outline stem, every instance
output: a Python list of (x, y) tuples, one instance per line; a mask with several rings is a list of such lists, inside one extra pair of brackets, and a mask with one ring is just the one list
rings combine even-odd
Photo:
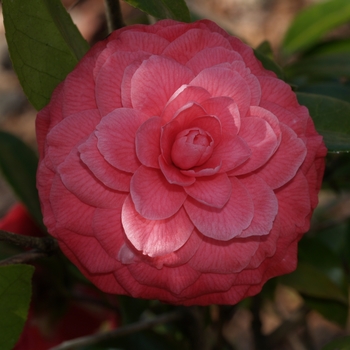
[(35, 248), (39, 251), (46, 252), (44, 253), (50, 254), (59, 248), (56, 240), (51, 237), (35, 237), (23, 235), (18, 234), (2, 230), (0, 230), (0, 241), (2, 241), (13, 244), (18, 246)]
[(123, 21), (119, 0), (105, 0), (106, 15), (107, 19), (107, 24), (109, 32), (119, 29), (125, 26), (125, 25)]
[(40, 251), (36, 250), (38, 249), (34, 249), (32, 250), (24, 253), (18, 254), (6, 259), (0, 261), (0, 266), (3, 266), (15, 264), (19, 264), (28, 263), (38, 259), (48, 257), (50, 254), (46, 252)]
[(152, 328), (158, 325), (174, 321), (181, 319), (184, 315), (182, 312), (176, 311), (170, 313), (161, 315), (155, 318), (150, 320), (146, 320), (142, 321), (122, 327), (112, 331), (78, 338), (68, 341), (66, 341), (59, 345), (55, 347), (51, 348), (51, 350), (71, 350), (85, 346), (92, 345), (104, 341), (116, 338), (122, 336), (129, 335), (143, 330)]

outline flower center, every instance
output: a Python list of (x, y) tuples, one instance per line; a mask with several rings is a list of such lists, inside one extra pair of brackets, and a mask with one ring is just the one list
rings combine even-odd
[(192, 128), (181, 131), (177, 136), (173, 144), (171, 152), (171, 157), (174, 164), (181, 169), (189, 169), (193, 167), (202, 165), (209, 159), (213, 151), (214, 142), (210, 134), (203, 130), (199, 128)]

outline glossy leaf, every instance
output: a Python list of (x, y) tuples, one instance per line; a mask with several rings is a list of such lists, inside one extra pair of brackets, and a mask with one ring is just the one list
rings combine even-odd
[(350, 87), (342, 84), (339, 82), (325, 82), (321, 83), (317, 83), (309, 84), (303, 86), (299, 86), (297, 90), (298, 92), (302, 92), (319, 95), (323, 95), (339, 99), (348, 102), (350, 94)]
[(350, 348), (350, 336), (347, 336), (340, 339), (335, 340), (323, 347), (322, 350), (349, 350)]
[(0, 170), (4, 177), (11, 186), (18, 197), (24, 204), (27, 208), (29, 212), (39, 225), (43, 227), (41, 210), (36, 185), (36, 172), (38, 161), (37, 157), (31, 149), (19, 139), (13, 135), (0, 131)]
[(311, 265), (306, 263), (299, 263), (297, 269), (293, 273), (280, 277), (280, 282), (295, 289), (302, 294), (316, 298), (337, 301), (347, 306), (348, 301), (346, 293), (341, 289), (323, 273)]
[[(255, 48), (254, 53), (257, 59), (261, 62), (265, 69), (273, 71), (280, 79), (284, 79), (284, 74), (281, 67), (271, 58), (267, 55), (263, 53), (267, 51), (263, 51), (263, 52), (258, 49), (256, 49)], [(261, 49), (266, 49), (264, 48), (263, 48)]]
[(31, 280), (34, 270), (34, 266), (24, 265), (0, 266), (0, 330), (0, 348), (3, 350), (11, 350), (17, 341), (22, 330), (27, 317), (31, 296)]
[(3, 0), (2, 3), (6, 36), (12, 62), (23, 89), (32, 105), (38, 110), (44, 107), (49, 101), (53, 90), (66, 76), (74, 67), (88, 49), (88, 45), (79, 32), (59, 0)]
[(297, 93), (299, 103), (306, 106), (309, 110), (311, 116), (315, 124), (317, 131), (322, 134), (327, 147), (330, 152), (350, 152), (350, 103), (334, 98), (320, 95), (303, 93)]
[(299, 60), (294, 64), (286, 68), (286, 74), (291, 77), (295, 76), (300, 75), (304, 76), (309, 79), (316, 78), (350, 78), (350, 52), (345, 53), (328, 53), (326, 54), (309, 56), (305, 58)]
[(287, 32), (284, 40), (282, 48), (285, 54), (289, 55), (293, 53), (302, 51), (312, 46), (325, 34), (332, 29), (349, 21), (350, 19), (350, 2), (347, 0), (332, 0), (330, 1), (322, 2), (309, 7), (303, 11), (297, 16)]
[(186, 4), (184, 0), (175, 0), (177, 1), (169, 0), (124, 0), (132, 6), (137, 8), (144, 12), (158, 19), (172, 19), (185, 22), (190, 22), (190, 14)]
[(326, 245), (316, 236), (311, 238), (307, 237), (302, 239), (299, 245), (298, 256), (298, 261), (302, 263), (307, 263), (311, 265), (325, 275), (336, 284), (345, 291), (347, 290), (346, 280), (346, 276), (343, 267), (343, 263), (341, 259)]

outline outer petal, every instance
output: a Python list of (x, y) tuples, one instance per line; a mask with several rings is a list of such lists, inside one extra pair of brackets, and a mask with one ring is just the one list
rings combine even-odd
[(222, 47), (218, 47), (206, 48), (200, 51), (191, 58), (186, 64), (187, 68), (188, 67), (197, 75), (203, 70), (220, 64), (229, 62), (230, 63), (234, 61), (242, 61), (240, 54), (232, 50)]
[(276, 134), (268, 123), (263, 119), (256, 117), (247, 117), (242, 119), (241, 130), (240, 128), (239, 136), (246, 142), (252, 153), (248, 160), (239, 167), (230, 172), (230, 175), (239, 175), (248, 173), (257, 169), (266, 163), (275, 152), (279, 143)]
[(71, 115), (58, 124), (47, 134), (48, 156), (55, 167), (62, 163), (69, 154), (72, 149), (83, 139), (90, 135), (94, 131), (95, 127), (100, 121), (100, 116), (97, 110), (90, 110)]
[(251, 93), (247, 84), (238, 73), (226, 68), (215, 67), (202, 70), (190, 83), (190, 85), (202, 87), (209, 91), (212, 96), (224, 96), (231, 97), (237, 104), (241, 114), (241, 117), (245, 116), (249, 108), (251, 100)]
[(226, 242), (215, 240), (204, 236), (202, 242), (197, 252), (188, 264), (193, 268), (204, 273), (232, 274), (241, 272), (249, 263), (259, 246), (259, 238), (242, 239), (236, 238)]
[(281, 187), (283, 185), (293, 178), (304, 160), (307, 152), (304, 142), (300, 139), (297, 136), (289, 127), (281, 123), (280, 125), (282, 133), (282, 138), (280, 146), (276, 152), (264, 166), (257, 171), (257, 174), (273, 189)]
[(122, 226), (121, 219), (121, 215), (122, 207), (127, 195), (119, 196), (119, 204), (121, 205), (114, 209), (104, 209), (96, 208), (96, 209), (92, 218), (93, 221), (92, 226), (93, 231), (96, 238), (99, 242), (103, 248), (112, 258), (117, 259), (119, 253), (126, 240), (126, 237)]
[(155, 116), (159, 116), (164, 107), (171, 96), (178, 88), (184, 84), (188, 84), (193, 78), (193, 74), (189, 69), (173, 60), (158, 56), (151, 56), (147, 61), (146, 59), (135, 73), (132, 79), (131, 92), (131, 99), (133, 107), (137, 110), (141, 111), (150, 117)]
[(80, 160), (78, 151), (76, 146), (71, 152), (64, 162), (58, 167), (58, 172), (61, 177), (62, 181), (67, 188), (72, 193), (83, 202), (94, 207), (109, 208), (116, 208), (119, 204), (118, 198), (121, 194), (120, 192), (112, 190), (105, 186), (97, 179), (94, 176)]
[(137, 212), (146, 219), (153, 220), (161, 220), (169, 218), (179, 211), (187, 196), (183, 189), (179, 186), (169, 184), (159, 170), (141, 166), (135, 173), (131, 181), (131, 187), (130, 192)]
[(98, 139), (98, 149), (106, 160), (113, 166), (121, 170), (128, 172), (134, 172), (141, 164), (136, 156), (135, 141), (136, 133), (139, 127), (147, 118), (147, 116), (132, 109), (119, 108), (102, 119), (101, 123), (97, 126), (97, 130), (95, 133)]
[(142, 164), (146, 166), (155, 168), (159, 168), (158, 158), (161, 153), (160, 145), (160, 141), (162, 121), (160, 117), (154, 117), (149, 119), (141, 125), (137, 131), (135, 140), (136, 144), (136, 153), (139, 160)]
[(281, 221), (282, 227), (288, 227), (303, 226), (305, 222), (305, 219), (311, 211), (309, 190), (308, 189), (308, 184), (305, 177), (300, 170), (298, 171), (294, 178), (290, 182), (279, 189), (275, 192), (278, 200), (279, 206), (279, 214)]
[(53, 181), (50, 193), (50, 200), (52, 207), (52, 211), (59, 226), (79, 234), (93, 236), (92, 225), (92, 217), (96, 208), (88, 205), (79, 200), (76, 196), (69, 192), (62, 182), (59, 176), (57, 173)]
[(206, 237), (221, 241), (227, 241), (241, 234), (243, 230), (247, 228), (252, 222), (254, 210), (252, 199), (244, 185), (237, 178), (230, 178), (232, 185), (232, 194), (228, 202), (223, 208), (219, 209), (207, 206), (198, 202), (191, 198), (188, 198), (184, 204), (184, 206), (190, 218), (198, 230)]
[(91, 134), (88, 140), (82, 144), (77, 148), (80, 153), (81, 160), (85, 163), (91, 172), (106, 186), (114, 190), (125, 191), (129, 191), (132, 174), (124, 172), (111, 166), (103, 157), (97, 147), (97, 138), (95, 134)]
[(96, 77), (96, 87), (95, 89), (96, 103), (102, 116), (104, 116), (113, 111), (114, 109), (122, 107), (121, 96), (121, 86), (124, 75), (124, 70), (133, 62), (142, 59), (146, 59), (150, 56), (143, 51), (133, 52), (129, 52), (117, 51), (109, 56), (99, 71)]
[(262, 179), (255, 175), (251, 175), (240, 180), (245, 186), (248, 190), (253, 200), (254, 208), (254, 216), (252, 221), (248, 228), (243, 231), (240, 237), (246, 237), (258, 235), (258, 236), (265, 235), (269, 234), (278, 211), (278, 202), (276, 196), (272, 190)]
[(138, 214), (130, 196), (129, 196), (123, 205), (122, 214), (122, 223), (127, 237), (134, 247), (145, 255), (152, 257), (156, 257), (169, 254), (181, 248), (189, 238), (192, 232), (194, 227), (184, 210), (182, 208), (173, 216), (167, 219), (161, 220), (148, 220)]
[(199, 202), (214, 208), (222, 208), (226, 204), (230, 197), (232, 192), (232, 185), (229, 179), (226, 174), (220, 174), (209, 177), (198, 178), (196, 182), (193, 185), (185, 187), (184, 188), (187, 194)]
[(181, 266), (173, 268), (164, 267), (160, 270), (143, 263), (136, 264), (132, 264), (127, 266), (131, 274), (140, 284), (152, 287), (161, 288), (172, 292), (172, 294), (179, 294), (186, 288), (193, 284), (199, 277), (200, 273), (186, 265)]
[[(171, 57), (179, 62), (179, 63), (184, 64), (198, 52), (205, 48), (212, 47), (223, 47), (229, 50), (230, 45), (226, 38), (216, 33), (212, 33), (198, 29), (190, 29), (171, 43), (167, 47), (163, 52), (163, 56), (164, 55)], [(195, 41), (196, 45), (192, 45)]]

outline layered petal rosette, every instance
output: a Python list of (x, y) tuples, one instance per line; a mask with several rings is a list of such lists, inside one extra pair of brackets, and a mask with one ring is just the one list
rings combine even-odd
[(290, 87), (261, 65), (249, 47), (225, 32), (212, 22), (206, 20), (188, 24), (165, 20), (149, 26), (143, 25), (130, 26), (114, 32), (105, 40), (95, 45), (54, 92), (50, 103), (37, 116), (37, 131), (40, 159), (37, 182), (46, 225), (66, 255), (93, 283), (106, 292), (160, 300), (177, 304), (233, 304), (245, 297), (258, 293), (268, 278), (293, 271), (296, 266), (297, 242), (308, 229), (322, 179), (326, 149), (305, 107), (299, 105)]

